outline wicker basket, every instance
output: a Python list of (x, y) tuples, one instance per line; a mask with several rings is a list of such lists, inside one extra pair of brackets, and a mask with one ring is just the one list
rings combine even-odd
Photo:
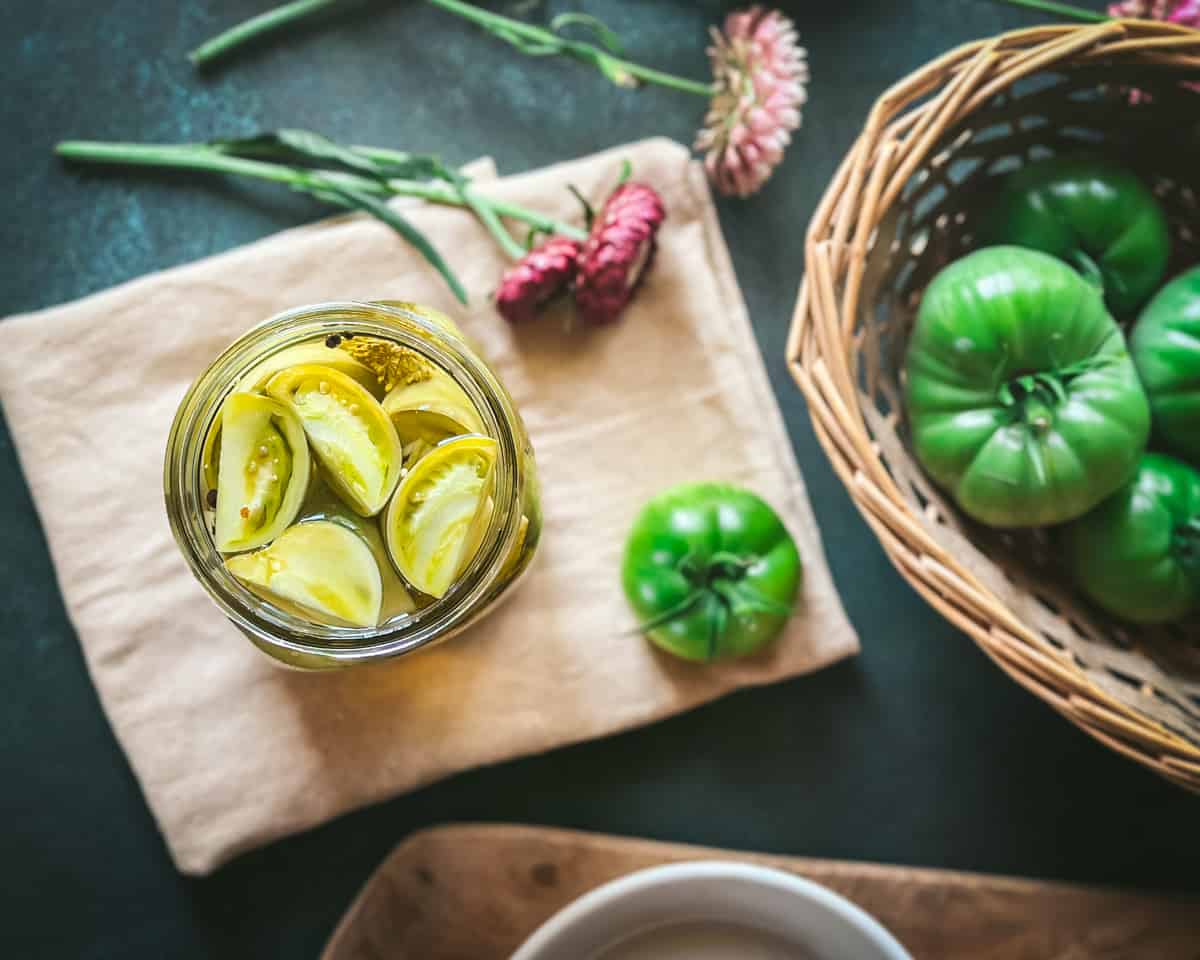
[(1164, 630), (1131, 630), (1095, 611), (1063, 580), (1050, 539), (1042, 532), (1011, 533), (986, 529), (966, 518), (934, 488), (910, 454), (899, 396), (903, 354), (922, 290), (939, 268), (973, 247), (972, 228), (1002, 176), (1030, 160), (1051, 154), (1095, 149), (1139, 171), (1165, 204), (1174, 235), (1172, 272), (1200, 261), (1200, 95), (1182, 84), (1200, 78), (1200, 32), (1161, 23), (1118, 21), (1089, 26), (1049, 27), (1016, 32), (956, 49), (897, 84), (880, 98), (813, 218), (806, 240), (806, 272), (787, 348), (790, 369), (807, 398), (817, 436), (851, 495), (899, 571), (936, 609), (969, 635), (1013, 678), (1102, 742), (1193, 791), (1200, 792), (1200, 621)]

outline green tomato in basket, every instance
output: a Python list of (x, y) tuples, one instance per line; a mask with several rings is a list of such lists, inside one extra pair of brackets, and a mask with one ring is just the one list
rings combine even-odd
[(684, 659), (702, 661), (746, 655), (760, 650), (781, 631), (791, 612), (801, 578), (801, 560), (795, 543), (775, 511), (750, 491), (719, 483), (692, 483), (670, 488), (647, 503), (634, 523), (626, 547), (622, 572), (623, 589), (648, 638), (658, 647)]
[(1185, 617), (1200, 605), (1200, 472), (1171, 457), (1153, 453), (1144, 455), (1134, 479), (1096, 509), (1064, 528), (1063, 537), (1069, 568), (1082, 589), (1100, 607), (1128, 621), (1145, 624), (1165, 623)]
[(1168, 446), (1193, 461), (1200, 463), (1200, 266), (1182, 274), (1163, 287), (1142, 312), (1131, 336), (1130, 348), (1138, 372), (1149, 398), (1155, 428)]
[(1150, 421), (1148, 404), (1119, 328), (1104, 308), (1099, 292), (1058, 259), (1031, 250), (1008, 246), (981, 249), (949, 265), (932, 280), (924, 294), (906, 357), (905, 399), (914, 450), (922, 465), (971, 517), (998, 528), (1054, 525), (1082, 515), (1129, 480), (1145, 447)]
[(1166, 219), (1152, 192), (1131, 172), (1097, 159), (1084, 157), (1057, 157), (1036, 162), (1012, 174), (1001, 188), (984, 231), (986, 242), (1030, 247), (1058, 257), (1074, 265), (1086, 278), (1102, 287), (1107, 305), (1116, 316), (1124, 317), (1138, 308), (1160, 283), (1167, 265), (1170, 243)]

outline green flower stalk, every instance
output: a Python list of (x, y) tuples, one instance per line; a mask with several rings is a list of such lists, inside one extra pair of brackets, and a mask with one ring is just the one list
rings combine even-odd
[(1002, 2), (1060, 16), (1064, 16), (1079, 20), (1098, 22), (1103, 22), (1109, 19), (1107, 15), (1075, 6), (1050, 0), (1000, 0)]
[(110, 165), (192, 169), (277, 182), (337, 207), (366, 211), (399, 233), (440, 273), (458, 300), (467, 303), (467, 293), (449, 265), (429, 240), (411, 221), (386, 201), (392, 197), (414, 197), (438, 204), (470, 209), (509, 257), (517, 260), (527, 252), (504, 224), (505, 219), (526, 224), (531, 234), (555, 234), (583, 241), (587, 233), (529, 208), (481, 195), (468, 178), (442, 163), (437, 157), (366, 146), (344, 146), (322, 136), (305, 130), (285, 129), (244, 139), (175, 144), (151, 144), (85, 141), (63, 141), (56, 146), (56, 154), (75, 162)]
[(292, 23), (311, 16), (338, 4), (341, 0), (295, 0), (253, 17), (223, 32), (189, 53), (189, 58), (195, 65), (200, 66), (258, 37), (274, 32)]
[[(708, 97), (715, 92), (715, 84), (699, 82), (650, 68), (624, 59), (620, 42), (615, 33), (596, 18), (581, 13), (565, 13), (553, 19), (549, 29), (491, 12), (460, 0), (425, 0), (431, 4), (474, 23), (528, 55), (539, 56), (557, 55), (566, 56), (593, 67), (618, 86), (631, 87), (641, 83), (653, 84)], [(339, 4), (344, 5), (344, 0), (296, 0), (245, 21), (210, 39), (190, 53), (189, 57), (195, 65), (202, 66), (226, 55), (252, 40), (263, 37)], [(581, 26), (592, 31), (599, 43), (568, 39), (561, 32), (570, 26)]]
[[(425, 0), (441, 10), (470, 21), (528, 56), (564, 56), (593, 67), (621, 88), (652, 84), (709, 98), (709, 107), (693, 147), (704, 156), (709, 179), (721, 193), (745, 197), (757, 191), (772, 176), (801, 121), (801, 110), (807, 98), (808, 59), (792, 21), (782, 13), (756, 4), (727, 14), (721, 29), (712, 28), (708, 52), (713, 81), (705, 83), (663, 72), (626, 59), (618, 36), (599, 19), (582, 13), (562, 13), (544, 27), (491, 12), (461, 0)], [(190, 55), (195, 64), (204, 65), (234, 50), (250, 39), (261, 37), (333, 5), (340, 0), (296, 0), (236, 26), (205, 43)], [(571, 27), (589, 30), (595, 42), (567, 37), (563, 32)]]

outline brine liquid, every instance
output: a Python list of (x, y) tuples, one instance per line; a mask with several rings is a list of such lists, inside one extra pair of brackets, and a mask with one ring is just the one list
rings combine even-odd
[(604, 950), (591, 960), (812, 960), (811, 955), (774, 935), (755, 929), (732, 924), (705, 922), (690, 922), (656, 928), (636, 935)]

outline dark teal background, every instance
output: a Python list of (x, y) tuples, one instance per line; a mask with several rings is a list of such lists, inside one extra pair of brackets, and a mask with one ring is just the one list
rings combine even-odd
[[(865, 647), (861, 657), (815, 676), (740, 694), (644, 730), (465, 774), (244, 856), (205, 879), (177, 875), (98, 703), (60, 599), (41, 529), (6, 431), (0, 433), (0, 957), (314, 957), (369, 871), (412, 829), (450, 819), (524, 821), (768, 851), (885, 861), (1198, 891), (1200, 803), (1082, 735), (1007, 678), (921, 601), (893, 570), (824, 459), (783, 361), (784, 342), (802, 265), (803, 231), (817, 200), (876, 97), (887, 85), (952, 45), (1039, 19), (988, 0), (814, 0), (789, 5), (810, 51), (814, 77), (803, 129), (782, 170), (757, 198), (720, 203), (722, 224), (819, 518), (834, 575)], [(53, 2), (6, 4), (0, 51), (0, 180), (5, 186), (0, 285), (5, 313), (44, 307), (254, 239), (324, 212), (305, 199), (274, 188), (186, 175), (68, 170), (50, 155), (54, 141), (66, 137), (166, 141), (235, 135), (278, 126), (309, 126), (345, 140), (436, 151), (455, 163), (491, 153), (503, 173), (517, 171), (658, 133), (689, 142), (705, 106), (700, 99), (665, 90), (621, 91), (575, 63), (523, 59), (504, 45), (419, 2), (366, 3), (197, 77), (184, 58), (190, 46), (267, 5), (253, 0)], [(705, 29), (726, 5), (714, 2), (502, 3), (537, 17), (577, 6), (603, 17), (626, 38), (631, 58), (700, 78), (706, 74)]]

